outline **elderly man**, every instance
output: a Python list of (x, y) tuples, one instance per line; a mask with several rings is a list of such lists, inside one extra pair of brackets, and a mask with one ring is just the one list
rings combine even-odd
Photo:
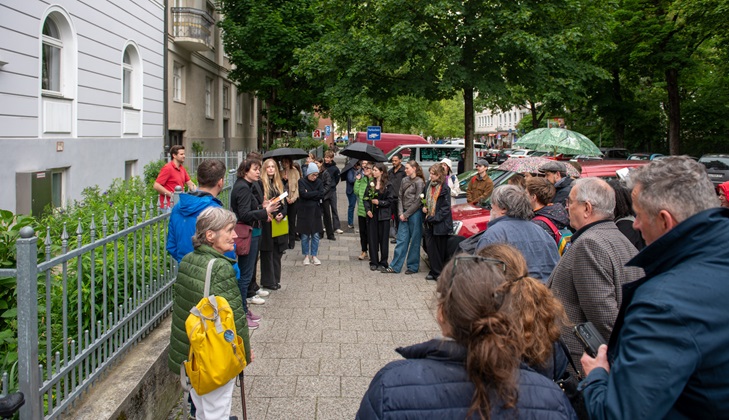
[[(643, 274), (643, 270), (635, 267), (625, 267), (626, 263), (637, 254), (637, 248), (622, 234), (613, 221), (613, 212), (615, 205), (615, 195), (613, 189), (604, 181), (598, 178), (586, 178), (575, 181), (567, 201), (570, 225), (576, 230), (571, 239), (571, 245), (565, 252), (548, 281), (548, 285), (554, 294), (563, 304), (571, 323), (576, 324), (591, 321), (603, 337), (610, 337), (622, 298), (622, 285), (640, 278)], [(568, 327), (564, 327), (562, 337), (574, 360), (578, 361), (585, 349)]]
[(556, 192), (552, 202), (561, 204), (566, 207), (566, 202), (572, 188), (573, 180), (566, 173), (567, 169), (564, 163), (555, 161), (550, 161), (540, 166), (539, 171), (544, 174), (546, 179), (555, 186)]
[(526, 191), (514, 185), (504, 185), (495, 189), (491, 198), (492, 206), (488, 228), (479, 238), (476, 249), (479, 250), (492, 243), (505, 243), (510, 244), (519, 249), (526, 259), (530, 276), (545, 281), (559, 261), (559, 255), (555, 241), (541, 228), (530, 221), (533, 216), (532, 208)]
[(488, 175), (488, 162), (484, 159), (479, 159), (476, 164), (477, 174), (470, 179), (467, 190), (467, 202), (476, 205), (482, 200), (489, 197), (493, 191), (494, 187), (493, 181), (491, 179)]
[(588, 377), (580, 385), (591, 418), (726, 418), (729, 412), (729, 334), (727, 308), (729, 296), (729, 209), (719, 207), (713, 187), (702, 165), (682, 155), (653, 162), (631, 172), (633, 206), (637, 216), (633, 226), (641, 232), (647, 245), (628, 265), (645, 269), (645, 277), (624, 287), (624, 299), (607, 347), (601, 345), (596, 360), (586, 355), (581, 360)]

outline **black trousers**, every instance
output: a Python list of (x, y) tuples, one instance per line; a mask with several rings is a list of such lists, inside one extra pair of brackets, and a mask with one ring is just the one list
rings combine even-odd
[(368, 252), (368, 237), (367, 216), (358, 216), (358, 224), (360, 240), (361, 248), (362, 252)]
[(373, 266), (388, 267), (389, 237), (389, 232), (390, 220), (378, 221), (373, 218), (368, 218), (368, 238), (370, 265)]
[(331, 200), (324, 199), (322, 203), (322, 208), (323, 222), (326, 233), (326, 238), (330, 239), (334, 237), (334, 231), (332, 219), (331, 204)]
[(281, 259), (283, 254), (277, 250), (260, 252), (261, 266), (261, 286), (267, 288), (271, 288), (279, 285), (281, 278)]
[(293, 203), (288, 204), (287, 210), (287, 214), (289, 222), (288, 245), (289, 249), (293, 249), (295, 246), (297, 220), (298, 200)]
[(445, 262), (447, 258), (447, 244), (449, 235), (434, 235), (432, 228), (426, 223), (423, 230), (423, 235), (426, 245), (426, 250), (429, 260), (430, 266), (430, 270), (429, 274), (436, 278), (440, 275)]

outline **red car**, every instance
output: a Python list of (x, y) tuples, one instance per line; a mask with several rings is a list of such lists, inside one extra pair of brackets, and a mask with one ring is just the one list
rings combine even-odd
[[(490, 214), (490, 197), (476, 206), (467, 203), (452, 206), (453, 234), (468, 237), (473, 235), (486, 229)], [(582, 168), (582, 177), (599, 177), (606, 180), (617, 178), (616, 171), (623, 168), (629, 168), (641, 166), (650, 162), (647, 161), (627, 161), (623, 160), (615, 161), (589, 161), (581, 162)], [(514, 174), (514, 172), (507, 172), (494, 180), (494, 186), (497, 187), (506, 183)]]

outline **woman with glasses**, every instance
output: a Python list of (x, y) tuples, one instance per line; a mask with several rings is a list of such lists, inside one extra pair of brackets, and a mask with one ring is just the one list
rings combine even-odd
[(372, 163), (364, 160), (360, 161), (363, 173), (355, 175), (354, 192), (357, 198), (357, 207), (358, 225), (361, 248), (361, 253), (358, 258), (361, 262), (369, 257), (367, 253), (368, 247), (367, 216), (364, 204), (364, 194), (368, 184), (371, 182), (372, 174)]
[(405, 177), (401, 184), (398, 199), (398, 213), (396, 217), (401, 221), (398, 229), (396, 246), (390, 267), (382, 270), (383, 273), (399, 273), (404, 263), (407, 262), (407, 269), (405, 274), (413, 274), (419, 271), (420, 253), (420, 246), (422, 235), (422, 224), (423, 214), (421, 210), (422, 206), (420, 195), (424, 189), (425, 183), (421, 167), (415, 160), (405, 163)]
[(388, 181), (387, 169), (383, 163), (376, 163), (372, 170), (372, 179), (365, 189), (364, 196), (364, 205), (367, 215), (370, 262), (371, 271), (387, 269), (389, 266), (387, 261), (389, 250), (389, 229), (391, 214), (391, 204), (395, 196), (392, 190), (392, 186)]
[(299, 180), (299, 195), (300, 199), (297, 229), (301, 239), (302, 254), (304, 255), (303, 265), (321, 265), (321, 261), (317, 257), (320, 238), (320, 233), (323, 229), (322, 224), (322, 215), (321, 202), (324, 197), (324, 189), (322, 181), (319, 178), (319, 168), (315, 162), (310, 162), (307, 167), (306, 176)]
[(511, 315), (512, 296), (509, 291), (510, 286), (505, 276), (506, 264), (498, 260), (462, 254), (453, 258), (444, 268), (436, 287), (436, 319), (444, 337), (396, 350), (406, 359), (389, 363), (376, 374), (363, 398), (357, 415), (357, 419), (403, 419), (526, 418), (577, 419), (565, 394), (554, 382), (523, 364), (521, 358), (526, 343)]
[(425, 245), (431, 269), (425, 279), (434, 281), (440, 274), (447, 257), (447, 241), (453, 229), (450, 200), (450, 190), (445, 181), (445, 172), (442, 165), (432, 165), (429, 170), (430, 179), (423, 192), (424, 205), (422, 209), (424, 216), (423, 236), (425, 240)]

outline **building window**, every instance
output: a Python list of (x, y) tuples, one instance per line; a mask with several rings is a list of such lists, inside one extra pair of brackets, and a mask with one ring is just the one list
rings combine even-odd
[(65, 208), (65, 185), (66, 172), (65, 168), (60, 168), (51, 170), (51, 203), (54, 208)]
[(179, 102), (183, 101), (183, 93), (182, 89), (183, 85), (183, 66), (176, 62), (173, 65), (173, 100)]
[(236, 99), (236, 123), (238, 124), (242, 124), (243, 122), (243, 95), (240, 93), (238, 93)]
[(44, 90), (61, 94), (61, 64), (63, 44), (58, 26), (50, 16), (45, 21), (43, 27), (42, 76), (42, 89)]
[(213, 80), (206, 77), (205, 82), (205, 114), (206, 118), (213, 118)]
[(229, 111), (230, 109), (230, 103), (229, 90), (230, 90), (229, 86), (224, 86), (223, 89), (223, 109)]
[(137, 175), (137, 160), (132, 160), (130, 161), (125, 161), (125, 180), (128, 181), (130, 180)]
[(249, 122), (251, 126), (253, 126), (255, 121), (255, 97), (252, 95), (250, 95), (249, 104)]
[(124, 106), (131, 107), (132, 101), (132, 84), (133, 70), (132, 61), (130, 57), (129, 47), (124, 51), (123, 60), (123, 74), (122, 78), (123, 90), (122, 94), (123, 98), (122, 102)]

